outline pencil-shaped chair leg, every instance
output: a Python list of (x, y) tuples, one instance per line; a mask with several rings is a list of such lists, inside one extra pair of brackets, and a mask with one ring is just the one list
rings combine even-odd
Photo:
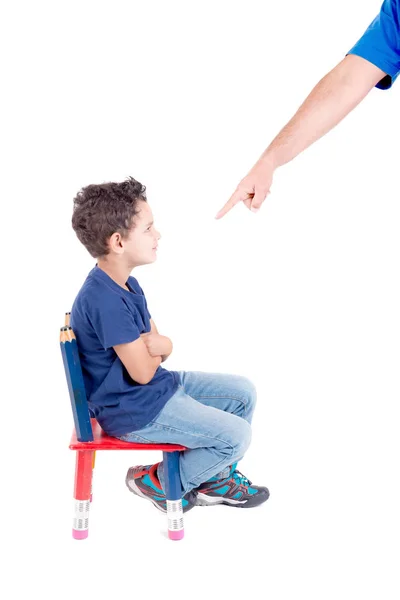
[(184, 536), (183, 516), (182, 503), (182, 490), (179, 471), (179, 451), (174, 452), (163, 452), (164, 475), (166, 491), (167, 505), (168, 533), (168, 537), (173, 540), (181, 540)]
[(88, 537), (89, 513), (92, 476), (93, 462), (93, 451), (76, 451), (76, 458), (75, 480), (74, 491), (74, 505), (73, 528), (73, 537), (76, 539), (84, 539)]

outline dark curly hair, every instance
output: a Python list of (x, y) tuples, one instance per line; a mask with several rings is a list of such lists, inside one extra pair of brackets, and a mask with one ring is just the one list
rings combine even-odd
[(125, 181), (118, 183), (111, 182), (102, 184), (92, 184), (81, 189), (74, 199), (72, 226), (79, 240), (94, 258), (98, 258), (107, 255), (109, 251), (107, 243), (113, 233), (119, 232), (123, 238), (127, 236), (133, 225), (133, 218), (139, 212), (138, 205), (139, 200), (146, 201), (146, 187), (130, 176)]

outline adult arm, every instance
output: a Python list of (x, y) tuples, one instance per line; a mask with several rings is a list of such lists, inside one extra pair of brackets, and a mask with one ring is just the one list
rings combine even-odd
[(387, 74), (380, 68), (360, 56), (349, 54), (317, 84), (295, 114), (273, 140), (247, 175), (241, 181), (229, 200), (219, 212), (215, 218), (221, 218), (238, 203), (242, 200), (252, 211), (257, 211), (269, 192), (272, 183), (274, 170), (290, 161), (333, 128), (361, 102), (372, 88)]

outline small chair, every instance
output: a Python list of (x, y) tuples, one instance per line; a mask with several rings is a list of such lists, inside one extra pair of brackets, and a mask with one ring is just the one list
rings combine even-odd
[(96, 450), (157, 450), (163, 452), (164, 470), (167, 503), (168, 537), (173, 540), (178, 540), (184, 537), (181, 485), (179, 473), (179, 452), (186, 450), (184, 446), (169, 444), (146, 444), (125, 442), (117, 438), (106, 435), (96, 420), (90, 416), (85, 389), (76, 339), (73, 331), (69, 324), (69, 313), (66, 313), (65, 326), (60, 329), (60, 343), (71, 403), (75, 426), (69, 448), (76, 451), (76, 462), (74, 492), (74, 510), (72, 535), (76, 539), (84, 539), (88, 537), (89, 510), (91, 498), (92, 477)]

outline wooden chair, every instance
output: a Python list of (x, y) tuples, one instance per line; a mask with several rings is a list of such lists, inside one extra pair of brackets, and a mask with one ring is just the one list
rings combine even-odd
[(78, 539), (88, 538), (89, 510), (91, 499), (92, 477), (96, 450), (157, 450), (163, 452), (164, 470), (167, 504), (168, 535), (171, 540), (183, 539), (184, 534), (181, 489), (179, 470), (179, 452), (187, 449), (179, 445), (165, 444), (143, 444), (126, 442), (105, 434), (95, 419), (90, 417), (75, 334), (69, 324), (69, 313), (66, 313), (65, 324), (60, 331), (60, 343), (75, 425), (69, 448), (76, 451), (76, 459), (74, 495), (73, 538)]

